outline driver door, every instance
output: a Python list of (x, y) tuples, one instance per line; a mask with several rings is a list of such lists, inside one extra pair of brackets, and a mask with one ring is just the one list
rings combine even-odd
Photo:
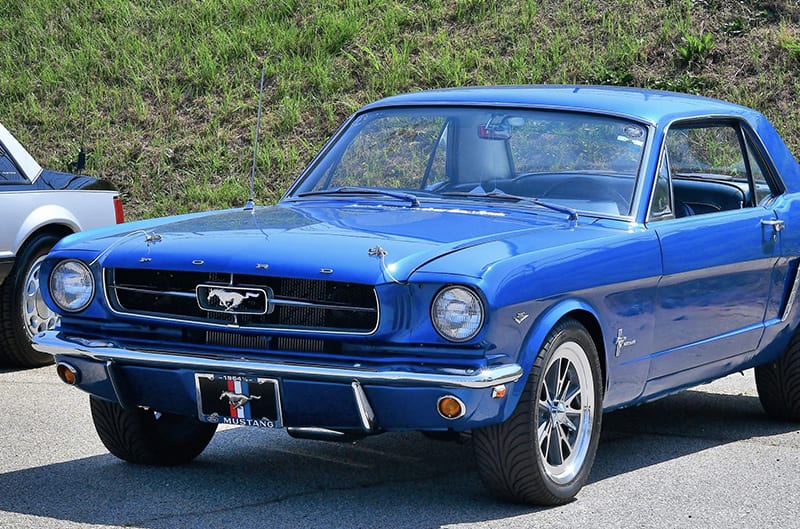
[(770, 192), (763, 161), (758, 157), (746, 130), (736, 120), (674, 126), (668, 130), (662, 155), (660, 177), (668, 182), (670, 211), (664, 216), (664, 194), (650, 209), (663, 215), (651, 224), (655, 228), (661, 247), (664, 271), (657, 290), (653, 355), (649, 379), (653, 380), (749, 352), (756, 348), (763, 333), (765, 316), (772, 292), (772, 273), (780, 254), (782, 222), (768, 205)]

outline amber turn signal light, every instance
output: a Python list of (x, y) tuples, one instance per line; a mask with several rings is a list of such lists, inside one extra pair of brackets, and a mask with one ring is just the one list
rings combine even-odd
[(456, 419), (462, 417), (466, 412), (466, 408), (463, 402), (455, 396), (448, 395), (440, 398), (437, 403), (437, 410), (441, 416), (447, 419)]
[(504, 385), (500, 385), (493, 388), (492, 389), (492, 398), (498, 399), (503, 398), (507, 395), (507, 387)]
[(62, 381), (69, 385), (75, 385), (80, 381), (79, 372), (72, 366), (68, 364), (64, 363), (58, 363), (56, 367), (57, 374)]

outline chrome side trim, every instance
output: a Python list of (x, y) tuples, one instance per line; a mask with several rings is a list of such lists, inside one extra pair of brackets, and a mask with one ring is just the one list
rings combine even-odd
[(787, 319), (795, 303), (800, 285), (800, 267), (795, 272), (795, 276), (788, 299), (786, 303), (785, 307), (781, 316), (781, 322), (785, 322)]
[(351, 383), (358, 409), (363, 429), (368, 433), (374, 431), (375, 427), (375, 414), (360, 383), (356, 380)]
[(196, 292), (168, 291), (161, 291), (148, 289), (137, 287), (129, 287), (117, 285), (107, 285), (110, 289), (153, 295), (162, 295), (178, 297), (191, 298), (196, 299), (197, 295)]
[(59, 331), (47, 331), (34, 337), (33, 346), (37, 351), (52, 355), (81, 356), (119, 366), (126, 365), (136, 365), (167, 368), (184, 368), (194, 370), (214, 370), (222, 372), (235, 372), (310, 380), (332, 381), (351, 384), (355, 381), (372, 384), (443, 387), (474, 389), (482, 389), (516, 381), (522, 377), (523, 369), (515, 363), (482, 369), (478, 371), (458, 369), (431, 369), (427, 371), (411, 371), (395, 369), (382, 370), (348, 367), (339, 367), (263, 361), (258, 359), (206, 356), (137, 349), (128, 349), (107, 341), (65, 337), (61, 337)]

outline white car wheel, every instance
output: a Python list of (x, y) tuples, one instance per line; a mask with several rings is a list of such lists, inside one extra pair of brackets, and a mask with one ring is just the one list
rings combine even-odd
[(25, 328), (30, 338), (41, 332), (54, 329), (59, 320), (58, 315), (51, 310), (45, 303), (40, 288), (40, 267), (46, 256), (41, 256), (36, 259), (28, 270), (27, 276), (24, 283), (25, 285), (22, 292), (22, 299), (20, 304)]
[(0, 286), (0, 361), (0, 365), (11, 367), (36, 367), (52, 363), (53, 357), (34, 350), (31, 341), (34, 335), (42, 331), (53, 328), (58, 323), (58, 317), (45, 305), (40, 291), (39, 276), (41, 262), (61, 237), (51, 233), (41, 233), (31, 238), (18, 253), (16, 262), (11, 273)]

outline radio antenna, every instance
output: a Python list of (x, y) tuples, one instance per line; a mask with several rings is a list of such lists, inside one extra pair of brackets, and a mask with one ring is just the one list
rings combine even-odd
[(254, 212), (254, 196), (255, 174), (257, 158), (260, 123), (261, 119), (263, 93), (264, 85), (266, 60), (262, 61), (262, 67), (260, 85), (258, 104), (257, 119), (255, 129), (253, 152), (253, 160), (251, 168), (249, 198), (243, 210)]
[(86, 161), (85, 145), (86, 133), (87, 110), (85, 105), (86, 93), (88, 89), (88, 74), (84, 89), (84, 100), (82, 120), (81, 129), (82, 127), (79, 151), (74, 167), (74, 172), (79, 175), (82, 175), (83, 170), (85, 169)]

